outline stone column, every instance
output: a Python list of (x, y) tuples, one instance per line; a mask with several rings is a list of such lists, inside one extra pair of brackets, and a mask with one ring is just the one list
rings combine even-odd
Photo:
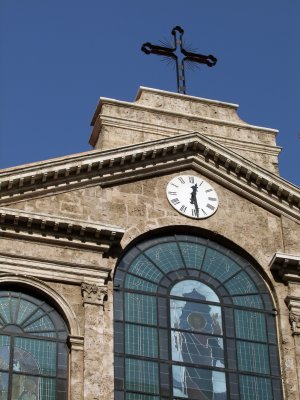
[(84, 400), (113, 400), (113, 381), (107, 381), (106, 375), (108, 370), (113, 368), (113, 363), (107, 365), (107, 359), (106, 355), (107, 349), (111, 347), (106, 337), (105, 320), (105, 311), (108, 295), (107, 285), (99, 286), (94, 284), (82, 283), (82, 293), (85, 312), (84, 355)]
[(83, 360), (84, 340), (82, 336), (68, 336), (68, 342), (70, 349), (70, 370), (69, 374), (70, 378), (70, 382), (69, 387), (70, 387), (69, 394), (69, 400), (83, 400), (83, 372), (84, 368), (83, 364)]

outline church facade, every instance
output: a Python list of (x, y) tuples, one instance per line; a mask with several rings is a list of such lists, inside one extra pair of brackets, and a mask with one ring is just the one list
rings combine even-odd
[(172, 399), (251, 400), (298, 400), (300, 388), (300, 189), (279, 176), (276, 130), (251, 125), (238, 118), (237, 105), (141, 87), (134, 103), (101, 98), (92, 121), (91, 151), (2, 170), (0, 180), (0, 400), (168, 400)]

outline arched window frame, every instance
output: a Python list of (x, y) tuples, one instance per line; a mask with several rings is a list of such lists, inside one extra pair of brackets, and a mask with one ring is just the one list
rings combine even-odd
[[(178, 397), (170, 390), (172, 386), (170, 365), (176, 365), (171, 356), (169, 332), (170, 328), (168, 301), (172, 298), (169, 291), (178, 282), (188, 279), (192, 279), (207, 284), (220, 298), (224, 328), (225, 354), (226, 366), (223, 370), (226, 374), (227, 397), (218, 398), (250, 400), (250, 399), (281, 400), (282, 394), (278, 348), (273, 302), (267, 286), (264, 281), (249, 261), (217, 243), (191, 235), (173, 235), (143, 241), (132, 247), (121, 259), (116, 270), (114, 282), (116, 290), (114, 296), (115, 368), (115, 400), (150, 400), (184, 398)], [(135, 336), (127, 326), (144, 326), (156, 326), (158, 344), (156, 353), (144, 355), (133, 354), (130, 343), (131, 338)], [(157, 302), (157, 324), (147, 325), (144, 321), (134, 322), (126, 310), (126, 297), (136, 295), (136, 302), (141, 307), (143, 296), (151, 302)], [(212, 259), (212, 254), (222, 254), (223, 260), (231, 260), (232, 266), (236, 265), (240, 269), (222, 282), (221, 276), (227, 265), (218, 266), (221, 275), (213, 277), (205, 263)], [(247, 298), (240, 294), (232, 295), (230, 286), (235, 275), (239, 278), (249, 276), (248, 285), (252, 282), (256, 288), (256, 294), (248, 294)], [(259, 357), (258, 351), (267, 347), (268, 353), (267, 367), (256, 372), (248, 361), (249, 346), (255, 347), (255, 358)], [(146, 381), (140, 383), (140, 387), (132, 385), (131, 371), (142, 371), (146, 375), (157, 374), (159, 383), (153, 388), (147, 387)], [(263, 337), (246, 338), (250, 315), (253, 315), (253, 326), (257, 328), (255, 321), (262, 319), (261, 326), (265, 324), (266, 330)], [(175, 249), (180, 260), (177, 270), (174, 266), (162, 272), (160, 265), (164, 262), (168, 264), (168, 258), (173, 259)], [(159, 266), (155, 262), (155, 251), (162, 250)], [(198, 249), (200, 254), (184, 252), (190, 246)], [(141, 343), (147, 343), (147, 338), (139, 333)], [(158, 271), (151, 271), (150, 264), (158, 266)], [(257, 387), (257, 394), (253, 398), (253, 384)], [(146, 362), (153, 367), (151, 371), (145, 369)], [(165, 250), (171, 242), (172, 245), (165, 255)], [(139, 259), (143, 261), (138, 268), (136, 265)], [(236, 321), (245, 318), (239, 326)], [(198, 256), (201, 265), (196, 266)], [(254, 303), (250, 307), (247, 301)], [(145, 310), (142, 310), (141, 315), (145, 315)], [(129, 308), (134, 309), (133, 302)], [(234, 353), (234, 358), (228, 355)], [(163, 309), (164, 317), (160, 314)]]
[[(65, 322), (61, 315), (46, 297), (30, 291), (28, 279), (24, 278), (27, 287), (8, 282), (17, 280), (8, 276), (1, 284), (0, 289), (0, 340), (5, 354), (5, 347), (9, 346), (6, 356), (9, 357), (5, 366), (3, 361), (0, 371), (2, 378), (7, 381), (2, 386), (2, 394), (7, 396), (7, 400), (17, 397), (21, 399), (26, 398), (27, 392), (31, 391), (32, 398), (50, 400), (62, 400), (68, 398), (68, 356), (69, 352), (67, 342), (69, 331)], [(42, 390), (41, 382), (49, 382), (44, 386)], [(42, 352), (48, 360), (42, 360)], [(43, 390), (49, 393), (47, 399)], [(37, 287), (42, 285), (37, 279)]]

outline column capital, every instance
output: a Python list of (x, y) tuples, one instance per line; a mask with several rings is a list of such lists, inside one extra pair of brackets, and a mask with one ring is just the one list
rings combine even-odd
[(99, 286), (95, 284), (91, 284), (83, 282), (81, 285), (81, 290), (84, 304), (89, 304), (100, 305), (104, 307), (105, 301), (107, 300), (107, 296), (108, 292), (107, 286)]
[(285, 300), (289, 310), (289, 319), (291, 326), (293, 336), (294, 335), (300, 335), (300, 297), (292, 296), (288, 296)]

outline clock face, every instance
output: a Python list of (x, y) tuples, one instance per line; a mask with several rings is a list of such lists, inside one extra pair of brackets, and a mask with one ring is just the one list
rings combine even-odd
[(207, 218), (216, 212), (219, 203), (217, 194), (210, 184), (197, 176), (189, 175), (181, 175), (173, 178), (168, 184), (166, 190), (167, 197), (170, 203), (177, 211), (186, 216), (197, 219)]

